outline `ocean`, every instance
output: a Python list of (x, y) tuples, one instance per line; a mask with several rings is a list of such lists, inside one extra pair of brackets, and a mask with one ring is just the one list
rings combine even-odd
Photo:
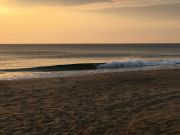
[(32, 45), (28, 44), (24, 45), (19, 45), (0, 45), (0, 79), (12, 79), (25, 78), (42, 77), (46, 77), (77, 74), (86, 73), (107, 71), (114, 70), (120, 70), (124, 71), (126, 69), (138, 69), (138, 70), (151, 67), (155, 69), (157, 67), (161, 67), (165, 68), (171, 67), (178, 68), (180, 63), (180, 44), (108, 44), (68, 44), (62, 44), (58, 45), (50, 44), (44, 44), (38, 45), (34, 44)]

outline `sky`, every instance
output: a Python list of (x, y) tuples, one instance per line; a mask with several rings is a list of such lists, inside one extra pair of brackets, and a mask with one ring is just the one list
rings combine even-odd
[(23, 43), (180, 43), (180, 0), (0, 0), (0, 44)]

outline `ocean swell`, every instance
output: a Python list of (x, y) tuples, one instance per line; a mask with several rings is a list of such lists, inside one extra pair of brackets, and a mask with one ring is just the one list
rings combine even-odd
[(104, 64), (99, 65), (98, 68), (99, 69), (108, 69), (123, 68), (139, 67), (154, 66), (169, 65), (173, 65), (180, 64), (180, 60), (176, 60), (178, 59), (174, 60), (163, 60), (155, 61), (139, 60), (134, 60), (118, 61), (112, 62)]

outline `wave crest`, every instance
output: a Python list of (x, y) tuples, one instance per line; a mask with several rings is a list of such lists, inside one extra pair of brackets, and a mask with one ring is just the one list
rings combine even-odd
[(101, 69), (103, 68), (106, 69), (122, 68), (126, 68), (137, 67), (154, 66), (167, 65), (171, 65), (180, 64), (180, 60), (166, 60), (154, 61), (138, 60), (128, 60), (126, 61), (117, 61), (104, 64), (99, 65), (98, 68)]

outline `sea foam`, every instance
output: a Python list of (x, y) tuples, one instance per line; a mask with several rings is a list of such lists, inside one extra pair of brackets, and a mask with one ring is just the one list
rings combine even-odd
[(104, 64), (99, 65), (98, 68), (99, 69), (108, 69), (123, 68), (139, 67), (153, 66), (168, 65), (173, 65), (180, 64), (180, 60), (175, 59), (171, 60), (166, 60), (152, 61), (137, 59), (133, 59), (135, 60), (129, 60), (117, 61)]

